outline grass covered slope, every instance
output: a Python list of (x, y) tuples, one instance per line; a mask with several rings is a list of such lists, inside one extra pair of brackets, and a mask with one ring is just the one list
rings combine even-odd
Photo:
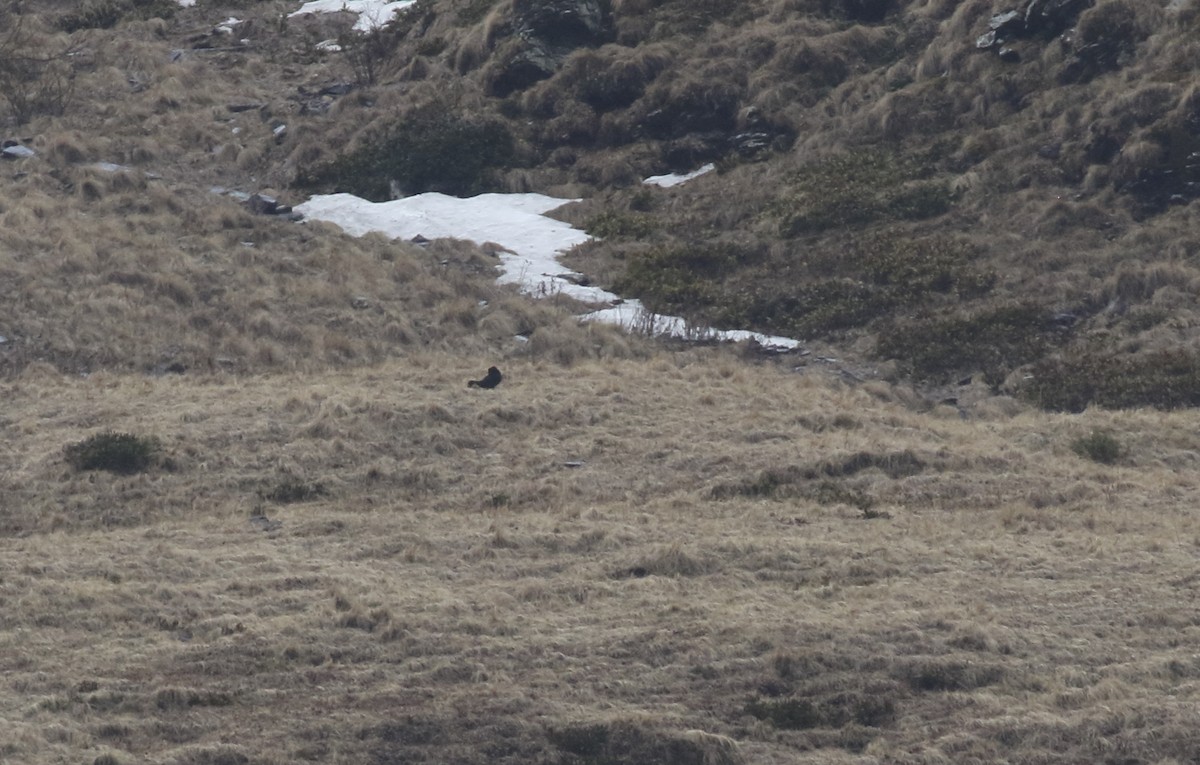
[[(1196, 436), (1194, 333), (1194, 203), (1168, 198), (1161, 208), (1126, 182), (1170, 165), (1189, 141), (1194, 7), (1110, 0), (1077, 10), (1077, 31), (1089, 45), (1117, 35), (1116, 55), (1079, 70), (1077, 50), (1053, 37), (1014, 37), (1019, 63), (972, 47), (995, 7), (987, 3), (615, 2), (571, 39), (545, 40), (548, 2), (434, 0), (375, 37), (353, 38), (346, 15), (287, 18), (295, 2), (129, 2), (1, 4), (23, 21), (0, 24), (0, 84), (25, 100), (5, 103), (0, 125), (36, 155), (0, 164), (0, 761), (34, 764), (280, 765), (297, 762), (593, 765), (771, 763), (1184, 763), (1197, 751), (1200, 666), (1195, 658)], [(727, 349), (662, 344), (578, 321), (566, 301), (529, 301), (495, 284), (491, 249), (458, 242), (392, 242), (256, 214), (212, 187), (276, 194), (284, 204), (357, 181), (375, 195), (452, 181), (456, 190), (534, 190), (587, 198), (561, 214), (603, 238), (574, 254), (591, 278), (697, 317), (803, 334), (815, 353), (772, 360)], [(675, 189), (643, 189), (640, 177), (713, 159), (720, 169)], [(506, 375), (497, 390), (466, 389), (492, 363)], [(13, 80), (14, 62), (45, 67)]]
[[(380, 98), (353, 124), (349, 149), (310, 146), (304, 184), (379, 194), (390, 177), (408, 192), (428, 187), (415, 147), (486, 160), (467, 169), (461, 188), (567, 189), (588, 199), (567, 217), (605, 240), (580, 249), (573, 265), (658, 310), (717, 324), (837, 342), (895, 365), (909, 379), (936, 384), (974, 374), (1047, 408), (1078, 409), (1085, 404), (1191, 406), (1193, 396), (1147, 392), (1195, 388), (1195, 320), (1194, 151), (1200, 143), (1195, 116), (1196, 10), (1192, 5), (1138, 0), (1053, 3), (999, 32), (1006, 53), (976, 44), (1004, 3), (670, 2), (581, 3), (606, 10), (587, 39), (558, 40), (541, 26), (540, 3), (427, 3), (395, 32), (375, 86)], [(666, 170), (688, 170), (716, 159), (721, 171), (665, 193), (642, 188), (639, 179)], [(431, 113), (468, 125), (455, 153), (443, 145)], [(1031, 390), (1019, 383), (1032, 375), (1043, 382)]]
[[(218, 221), (229, 229), (222, 250), (246, 224), (223, 212), (205, 213), (190, 228), (183, 211), (215, 207), (197, 200), (215, 185), (251, 192), (265, 189), (293, 203), (314, 191), (347, 190), (378, 199), (432, 189), (468, 195), (482, 190), (539, 191), (586, 199), (561, 215), (602, 238), (575, 253), (573, 264), (597, 283), (643, 299), (650, 308), (729, 328), (749, 328), (837, 346), (839, 355), (865, 357), (902, 379), (933, 387), (972, 376), (1048, 409), (1078, 410), (1088, 405), (1192, 407), (1199, 382), (1194, 307), (1197, 290), (1194, 160), (1200, 137), (1196, 114), (1197, 10), (1192, 4), (1136, 0), (1060, 1), (996, 31), (1006, 53), (977, 44), (1003, 3), (628, 0), (588, 2), (422, 0), (391, 24), (365, 37), (351, 32), (352, 14), (291, 15), (287, 2), (213, 3), (167, 11), (155, 3), (44, 4), (13, 14), (23, 22), (0, 45), (11, 63), (30, 51), (47, 58), (39, 70), (6, 79), (11, 133), (36, 148), (3, 202), (9, 251), (44, 252), (58, 240), (33, 234), (47, 210), (74, 196), (82, 214), (158, 216), (157, 230), (211, 231)], [(45, 345), (45, 332), (13, 322), (7, 331), (61, 369), (97, 366)], [(672, 190), (645, 189), (639, 179), (668, 170), (690, 170), (711, 160), (720, 170)], [(263, 352), (325, 354), (318, 337)], [(95, 177), (97, 160), (129, 166), (121, 181)], [(203, 276), (190, 272), (183, 294), (208, 299)], [(385, 355), (377, 347), (333, 351), (368, 361)], [(79, 260), (96, 241), (83, 233)]]
[[(367, 370), (199, 382), (177, 377), (23, 381), (5, 384), (10, 416), (2, 453), (5, 533), (2, 557), (5, 756), (23, 762), (399, 762), (927, 762), (933, 759), (1073, 763), (1112, 755), (1145, 762), (1187, 759), (1196, 744), (1196, 668), (1188, 637), (1197, 627), (1178, 599), (1192, 577), (1195, 423), (1191, 414), (1000, 415), (976, 421), (920, 415), (862, 390), (705, 353), (647, 362), (512, 365), (497, 391), (467, 391), (463, 380), (476, 372), (452, 356), (425, 355)], [(163, 465), (131, 476), (71, 470), (62, 452), (99, 420), (113, 430), (159, 439)], [(1111, 465), (1085, 457), (1098, 429), (1118, 442)]]

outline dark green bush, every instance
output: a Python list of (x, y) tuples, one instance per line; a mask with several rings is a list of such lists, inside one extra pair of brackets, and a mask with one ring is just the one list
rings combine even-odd
[(326, 187), (355, 194), (374, 201), (391, 199), (392, 183), (397, 183), (404, 194), (414, 194), (430, 191), (466, 196), (496, 188), (494, 171), (510, 165), (515, 155), (514, 139), (506, 126), (497, 120), (471, 117), (456, 113), (431, 110), (402, 121), (386, 131), (367, 140), (355, 150), (341, 156), (326, 165), (303, 172), (297, 180), (299, 185), (307, 187)]
[(1054, 324), (1048, 311), (1036, 304), (1013, 304), (965, 315), (959, 314), (925, 316), (910, 320), (898, 320), (882, 331), (877, 340), (876, 354), (883, 357), (897, 359), (908, 373), (922, 379), (943, 380), (957, 374), (981, 371), (990, 384), (999, 384), (1013, 369), (1042, 357), (1051, 347), (1065, 339), (1065, 332)]
[(1046, 359), (1031, 367), (1030, 378), (1019, 391), (1022, 396), (1041, 408), (1058, 411), (1080, 412), (1092, 405), (1113, 409), (1148, 406), (1163, 410), (1200, 406), (1200, 355), (1190, 349), (1157, 351), (1131, 356), (1100, 351), (1080, 353), (1063, 358)]
[(1111, 433), (1099, 430), (1093, 430), (1090, 434), (1076, 438), (1071, 445), (1071, 449), (1080, 456), (1104, 464), (1112, 464), (1122, 455), (1123, 451), (1121, 444)]
[(656, 247), (628, 258), (625, 273), (617, 280), (616, 291), (642, 299), (653, 311), (686, 315), (728, 305), (732, 300), (723, 283), (724, 277), (740, 267), (755, 260), (759, 256), (752, 250), (729, 244), (685, 244)]
[(120, 474), (132, 474), (148, 470), (160, 450), (160, 442), (152, 437), (142, 437), (126, 433), (104, 432), (65, 447), (64, 452), (67, 462), (77, 470), (103, 470)]
[(171, 18), (179, 7), (178, 3), (171, 0), (90, 0), (81, 4), (74, 10), (59, 17), (57, 23), (59, 28), (69, 33), (84, 29), (110, 28), (126, 19)]
[[(836, 255), (812, 256), (807, 268), (816, 280), (773, 297), (755, 296), (742, 311), (751, 324), (795, 336), (810, 337), (865, 326), (905, 308), (920, 308), (938, 302), (948, 302), (979, 296), (991, 290), (996, 280), (995, 272), (975, 266), (978, 253), (967, 244), (945, 237), (916, 239), (890, 233), (858, 239)], [(778, 285), (776, 289), (787, 289), (787, 285)]]
[(953, 195), (944, 181), (926, 177), (928, 172), (922, 162), (879, 151), (859, 151), (835, 156), (810, 166), (791, 178), (788, 192), (773, 204), (772, 212), (780, 220), (780, 230), (784, 237), (819, 232), (834, 228), (859, 225), (880, 220), (915, 220), (931, 217), (946, 212), (953, 201)]
[(583, 226), (589, 235), (603, 239), (612, 238), (626, 238), (643, 239), (649, 237), (659, 230), (659, 225), (656, 217), (646, 214), (615, 211), (604, 212), (592, 217)]

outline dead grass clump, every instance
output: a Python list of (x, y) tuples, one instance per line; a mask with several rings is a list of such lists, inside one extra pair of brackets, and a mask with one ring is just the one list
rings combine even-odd
[(639, 578), (647, 576), (680, 577), (693, 577), (707, 575), (719, 570), (721, 564), (710, 555), (688, 553), (682, 546), (673, 544), (656, 550), (633, 565), (618, 571), (614, 576)]
[(260, 495), (265, 499), (280, 504), (287, 504), (311, 501), (328, 495), (328, 490), (322, 481), (309, 481), (293, 476), (285, 476)]
[(650, 347), (629, 336), (618, 327), (594, 322), (581, 322), (575, 316), (564, 316), (549, 326), (537, 326), (519, 348), (519, 354), (537, 360), (545, 360), (564, 365), (570, 365), (592, 359), (624, 359), (650, 353)]
[(746, 705), (746, 714), (784, 730), (803, 730), (817, 728), (843, 728), (854, 725), (873, 728), (888, 724), (896, 714), (896, 700), (889, 695), (846, 692), (815, 700), (807, 698), (764, 698), (754, 699)]
[(560, 99), (569, 96), (582, 101), (600, 113), (627, 107), (640, 98), (653, 80), (671, 64), (674, 54), (671, 49), (658, 43), (631, 49), (613, 44), (592, 50), (579, 50), (566, 61), (560, 73), (542, 87), (557, 92)]
[(633, 765), (637, 763), (652, 762), (664, 765), (740, 765), (744, 760), (735, 742), (729, 738), (695, 730), (678, 733), (658, 730), (639, 721), (616, 720), (596, 723), (576, 723), (550, 728), (546, 735), (551, 744), (567, 756), (563, 762), (603, 763), (615, 765)]
[(1008, 673), (1003, 665), (936, 657), (935, 659), (916, 659), (899, 664), (893, 671), (894, 676), (906, 683), (915, 691), (924, 692), (967, 691), (993, 685), (1002, 681)]

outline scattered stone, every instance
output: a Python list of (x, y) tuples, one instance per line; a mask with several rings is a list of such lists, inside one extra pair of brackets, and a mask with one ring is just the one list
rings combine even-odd
[(1061, 143), (1053, 143), (1049, 144), (1045, 144), (1038, 148), (1037, 153), (1040, 158), (1051, 160), (1057, 160), (1060, 156), (1062, 147)]
[(273, 197), (258, 193), (254, 193), (244, 202), (251, 212), (257, 214), (273, 215), (277, 213), (278, 201)]
[(227, 110), (232, 113), (238, 113), (264, 109), (267, 104), (251, 102), (249, 103), (231, 103), (226, 106)]
[(280, 204), (276, 198), (260, 192), (246, 196), (243, 201), (251, 212), (256, 214), (278, 216), (285, 216), (293, 220), (298, 220), (304, 217), (294, 212), (292, 206)]
[(581, 467), (587, 463), (582, 460), (570, 460), (564, 462), (562, 466), (569, 468), (577, 468)]
[(1091, 6), (1094, 0), (1026, 0), (1019, 7), (996, 13), (988, 20), (988, 31), (978, 37), (975, 42), (976, 48), (995, 52), (1004, 61), (1015, 62), (1020, 60), (1020, 54), (1007, 43), (1019, 39), (1038, 38), (1047, 40), (1066, 32), (1080, 12)]
[(250, 517), (250, 523), (265, 532), (269, 532), (277, 530), (282, 527), (283, 521), (272, 520), (263, 514), (255, 514)]
[(370, 307), (369, 299), (365, 296), (358, 295), (353, 297), (351, 301), (351, 308), (358, 310), (363, 310)]

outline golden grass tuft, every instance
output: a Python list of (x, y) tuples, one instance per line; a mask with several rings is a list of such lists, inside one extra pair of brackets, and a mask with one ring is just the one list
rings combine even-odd
[[(10, 606), (0, 645), (13, 660), (0, 718), (17, 721), (5, 751), (31, 764), (111, 752), (122, 760), (317, 757), (340, 763), (391, 757), (485, 761), (499, 744), (528, 761), (596, 757), (659, 762), (848, 761), (858, 752), (955, 750), (996, 754), (995, 731), (1006, 731), (1005, 756), (1018, 762), (1044, 751), (1032, 729), (1053, 730), (1057, 749), (1082, 760), (1098, 755), (1097, 727), (1137, 714), (1140, 727), (1110, 727), (1105, 740), (1144, 752), (1139, 730), (1153, 730), (1156, 752), (1187, 757), (1195, 667), (1177, 641), (1191, 622), (1172, 605), (1194, 557), (1193, 413), (1097, 412), (1071, 416), (977, 409), (973, 419), (930, 417), (821, 376), (743, 363), (719, 350), (698, 350), (640, 360), (579, 361), (570, 368), (537, 359), (504, 361), (506, 381), (494, 391), (466, 390), (480, 362), (440, 351), (368, 368), (300, 374), (66, 377), (37, 364), (3, 385), (13, 426), (0, 454), (4, 536), (0, 592)], [(922, 454), (926, 468), (891, 475), (881, 466), (816, 480), (809, 494), (707, 499), (709, 487), (756, 475), (764, 466), (845, 464), (846, 454)], [(64, 471), (61, 446), (106, 428), (155, 434), (176, 467), (125, 477)], [(1115, 434), (1126, 451), (1110, 466), (1079, 458), (1071, 443), (1094, 430)], [(837, 500), (829, 481), (875, 499), (874, 519)], [(1104, 657), (1134, 647), (1137, 659), (1113, 664)]]

